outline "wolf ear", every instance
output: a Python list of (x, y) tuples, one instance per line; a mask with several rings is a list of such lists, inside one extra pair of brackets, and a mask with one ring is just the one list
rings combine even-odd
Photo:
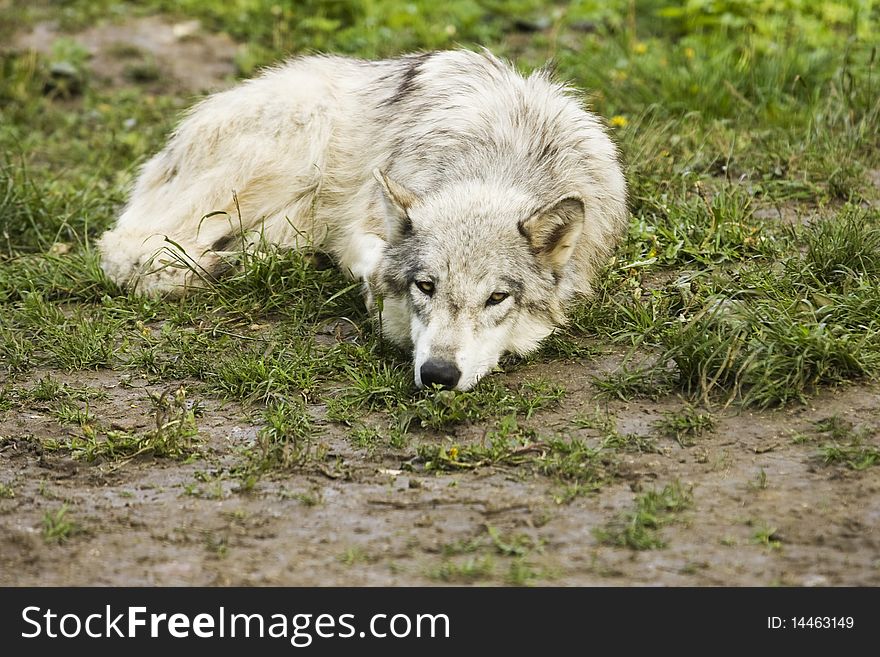
[(412, 231), (412, 222), (409, 216), (409, 209), (417, 202), (418, 198), (415, 194), (405, 187), (389, 178), (386, 174), (377, 168), (373, 170), (373, 175), (380, 184), (385, 207), (387, 241), (394, 242)]
[(534, 213), (528, 218), (518, 224), (519, 232), (527, 238), (534, 253), (552, 268), (558, 271), (567, 263), (572, 254), (576, 243), (582, 231), (585, 218), (585, 205), (580, 195), (570, 194), (564, 196)]

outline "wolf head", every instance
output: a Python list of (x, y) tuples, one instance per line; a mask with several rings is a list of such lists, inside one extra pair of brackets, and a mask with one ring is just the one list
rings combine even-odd
[(434, 384), (465, 391), (495, 367), (504, 352), (528, 353), (564, 319), (564, 304), (573, 293), (563, 275), (583, 227), (585, 213), (583, 200), (575, 193), (565, 194), (543, 205), (525, 191), (483, 181), (450, 184), (433, 193), (418, 195), (376, 170), (384, 201), (387, 245), (371, 285), (381, 295), (383, 332), (398, 344), (413, 349), (415, 383), (419, 387)]

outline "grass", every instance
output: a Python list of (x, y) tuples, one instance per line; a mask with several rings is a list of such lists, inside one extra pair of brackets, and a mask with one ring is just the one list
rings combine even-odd
[(301, 399), (271, 405), (264, 413), (265, 426), (259, 431), (256, 447), (250, 451), (251, 466), (258, 470), (263, 471), (275, 468), (286, 468), (304, 465), (312, 460), (323, 461), (325, 448), (313, 440), (313, 427)]
[(490, 556), (478, 557), (472, 556), (456, 561), (448, 560), (428, 572), (429, 578), (448, 583), (456, 583), (460, 584), (471, 583), (492, 578), (494, 574), (494, 562)]
[(852, 422), (835, 415), (815, 423), (815, 428), (819, 435), (816, 437), (825, 441), (819, 446), (819, 454), (822, 461), (825, 465), (841, 465), (853, 470), (864, 470), (875, 465), (880, 465), (880, 448), (875, 444), (868, 442), (873, 432), (865, 427), (856, 429)]
[(653, 438), (633, 433), (627, 434), (622, 434), (617, 430), (615, 418), (610, 414), (603, 414), (597, 406), (592, 416), (581, 414), (574, 417), (573, 424), (578, 427), (596, 430), (599, 435), (601, 448), (603, 449), (627, 452), (650, 453), (657, 453), (661, 451)]
[(764, 525), (759, 527), (754, 533), (752, 537), (752, 542), (772, 550), (779, 550), (782, 546), (782, 541), (776, 528)]
[(688, 403), (680, 409), (663, 413), (662, 419), (657, 422), (655, 426), (660, 433), (674, 439), (683, 447), (695, 444), (695, 439), (707, 432), (711, 432), (715, 426), (715, 420), (711, 413), (701, 412)]
[[(877, 313), (876, 261), (880, 253), (875, 235), (880, 212), (846, 204), (831, 215), (799, 231), (792, 239), (792, 250), (782, 259), (744, 261), (733, 272), (717, 271), (710, 277), (692, 279), (686, 294), (649, 292), (658, 298), (657, 309), (646, 330), (637, 336), (625, 327), (611, 337), (637, 341), (656, 350), (654, 364), (631, 371), (624, 381), (607, 378), (605, 387), (626, 398), (657, 381), (707, 405), (717, 400), (766, 407), (804, 399), (821, 385), (875, 376), (880, 366), (880, 317)], [(637, 300), (632, 293), (626, 303), (641, 303), (646, 292), (640, 289)]]
[[(593, 302), (575, 311), (570, 329), (552, 337), (529, 362), (594, 357), (596, 338), (633, 346), (652, 366), (630, 364), (597, 384), (608, 393), (625, 398), (677, 392), (703, 404), (735, 402), (762, 407), (803, 400), (819, 386), (876, 375), (880, 366), (876, 289), (880, 266), (878, 214), (860, 202), (872, 193), (863, 174), (877, 165), (878, 77), (867, 40), (876, 17), (854, 13), (848, 22), (806, 8), (781, 10), (769, 6), (745, 16), (734, 1), (700, 11), (654, 0), (631, 11), (627, 3), (572, 3), (553, 12), (536, 0), (486, 5), (406, 3), (312, 3), (294, 13), (266, 1), (214, 5), (197, 0), (171, 4), (155, 0), (113, 5), (118, 15), (137, 16), (163, 9), (198, 18), (248, 44), (238, 60), (242, 75), (290, 50), (327, 49), (372, 57), (412, 48), (479, 43), (516, 56), (526, 70), (555, 55), (560, 76), (589, 91), (594, 109), (609, 118), (628, 164), (633, 214), (629, 231)], [(181, 302), (146, 301), (119, 295), (100, 273), (91, 242), (111, 222), (139, 161), (157, 149), (185, 98), (145, 90), (157, 64), (136, 51), (123, 53), (132, 71), (127, 88), (102, 87), (89, 72), (90, 61), (74, 39), (60, 39), (47, 55), (5, 54), (0, 96), (5, 101), (0, 144), (10, 155), (0, 168), (0, 362), (13, 375), (39, 366), (67, 370), (126, 367), (169, 379), (188, 375), (203, 380), (212, 394), (269, 405), (298, 394), (329, 403), (332, 418), (350, 424), (366, 412), (390, 412), (397, 424), (446, 431), (458, 424), (533, 412), (558, 403), (563, 393), (555, 388), (508, 390), (489, 381), (472, 395), (412, 394), (408, 365), (378, 341), (365, 317), (357, 290), (332, 269), (317, 269), (308, 254), (279, 253), (266, 243), (241, 255), (242, 267), (198, 298)], [(108, 3), (68, 2), (60, 26), (70, 29), (93, 23)], [(357, 344), (317, 344), (316, 335), (340, 320), (357, 329)], [(52, 64), (72, 65), (81, 82), (63, 94), (50, 86)], [(9, 24), (20, 28), (50, 16), (51, 8), (5, 9)], [(767, 219), (766, 210), (787, 205), (811, 218), (805, 228)], [(525, 46), (508, 37), (531, 21), (542, 26)], [(750, 40), (735, 39), (731, 24), (750, 30)], [(145, 335), (142, 327), (164, 320), (159, 335)], [(786, 24), (784, 49), (770, 25)], [(596, 27), (590, 34), (578, 31), (585, 20)]]
[(634, 510), (622, 514), (605, 526), (595, 529), (594, 533), (600, 544), (629, 548), (633, 550), (646, 550), (663, 548), (667, 545), (658, 531), (664, 526), (677, 521), (680, 513), (693, 506), (692, 491), (677, 481), (666, 486), (661, 490), (653, 490), (640, 495), (636, 499)]
[(194, 406), (188, 403), (186, 390), (182, 386), (151, 397), (154, 427), (144, 432), (138, 433), (102, 428), (88, 412), (63, 406), (59, 419), (71, 421), (81, 425), (81, 435), (73, 435), (66, 440), (46, 439), (42, 440), (43, 448), (52, 451), (61, 449), (68, 450), (75, 456), (92, 462), (98, 459), (121, 463), (137, 457), (144, 456), (182, 460), (187, 459), (198, 453), (199, 448)]
[(83, 529), (79, 524), (68, 517), (69, 506), (64, 504), (55, 511), (47, 511), (43, 517), (43, 525), (42, 533), (44, 541), (51, 544), (62, 544), (66, 542), (76, 535), (82, 533)]

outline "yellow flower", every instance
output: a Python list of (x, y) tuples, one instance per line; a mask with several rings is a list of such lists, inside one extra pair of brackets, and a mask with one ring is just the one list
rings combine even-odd
[(641, 55), (646, 53), (648, 49), (647, 45), (641, 42), (638, 42), (633, 47), (633, 51), (637, 54)]
[(695, 55), (695, 52), (693, 48), (689, 47), (687, 47), (684, 51), (684, 55), (686, 59), (693, 59)]
[(626, 126), (628, 124), (628, 120), (626, 117), (619, 115), (615, 115), (610, 119), (610, 123), (612, 126), (621, 128)]
[(456, 446), (452, 446), (449, 450), (448, 453), (450, 460), (454, 460), (453, 461), (457, 460), (458, 454), (459, 454), (459, 450)]

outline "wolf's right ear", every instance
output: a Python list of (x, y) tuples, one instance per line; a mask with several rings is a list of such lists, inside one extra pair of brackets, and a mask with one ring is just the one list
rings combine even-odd
[(377, 168), (373, 170), (373, 175), (380, 184), (386, 212), (386, 237), (389, 242), (395, 242), (412, 231), (412, 222), (409, 215), (409, 209), (417, 202), (418, 198), (415, 194), (405, 187), (389, 178), (384, 172)]
[(518, 224), (519, 231), (529, 242), (534, 254), (556, 272), (561, 271), (571, 256), (582, 231), (585, 218), (585, 207), (583, 199), (578, 194), (567, 194), (538, 210), (529, 217)]

